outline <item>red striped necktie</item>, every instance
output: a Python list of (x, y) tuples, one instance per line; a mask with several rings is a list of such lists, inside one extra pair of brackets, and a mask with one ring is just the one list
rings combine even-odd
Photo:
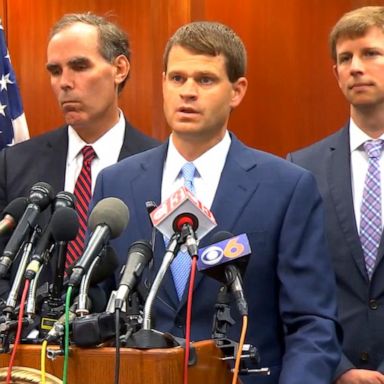
[(79, 230), (76, 238), (68, 243), (66, 262), (66, 268), (74, 264), (79, 257), (83, 254), (85, 246), (85, 236), (87, 227), (88, 211), (90, 201), (92, 194), (92, 187), (91, 164), (96, 155), (96, 154), (92, 146), (84, 146), (81, 151), (83, 156), (83, 162), (81, 170), (76, 182), (74, 190), (74, 194), (76, 198), (76, 202), (75, 206), (79, 219)]

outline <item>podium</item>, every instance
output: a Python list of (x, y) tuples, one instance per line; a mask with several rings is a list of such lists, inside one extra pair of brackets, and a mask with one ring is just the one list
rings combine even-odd
[[(120, 384), (183, 384), (183, 366), (184, 350), (180, 347), (165, 349), (154, 349), (144, 350), (125, 348), (120, 349)], [(115, 348), (110, 347), (86, 349), (85, 348), (71, 347), (68, 365), (68, 384), (86, 384), (113, 383), (114, 379), (115, 353)], [(197, 359), (194, 365), (189, 367), (188, 373), (189, 377), (189, 384), (207, 384), (211, 383), (230, 384), (232, 380), (232, 374), (229, 370), (227, 363), (221, 360), (222, 354), (213, 341), (209, 340), (193, 343)], [(13, 377), (17, 378), (18, 373), (22, 371), (22, 367), (26, 367), (24, 375), (30, 375), (30, 380), (16, 379), (15, 383), (40, 383), (40, 359), (41, 345), (18, 345), (14, 366)], [(64, 356), (59, 356), (54, 360), (46, 359), (46, 372), (56, 377), (56, 381), (47, 379), (47, 384), (59, 383), (62, 377)], [(6, 375), (10, 354), (0, 354), (0, 383), (5, 382)], [(38, 371), (28, 373), (33, 368)], [(57, 349), (56, 345), (48, 348)], [(32, 376), (36, 377), (33, 382)]]

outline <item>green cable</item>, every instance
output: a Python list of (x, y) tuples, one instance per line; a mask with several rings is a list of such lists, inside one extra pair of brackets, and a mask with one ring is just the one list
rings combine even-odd
[(67, 384), (68, 359), (69, 353), (69, 316), (70, 300), (72, 292), (72, 286), (69, 286), (67, 292), (66, 296), (65, 309), (65, 329), (64, 350), (64, 355), (63, 376), (63, 384)]

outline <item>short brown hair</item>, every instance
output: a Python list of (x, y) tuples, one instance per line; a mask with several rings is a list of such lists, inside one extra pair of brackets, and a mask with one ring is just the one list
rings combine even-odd
[(336, 45), (340, 38), (350, 38), (352, 39), (364, 36), (370, 27), (378, 27), (384, 32), (384, 6), (366, 6), (351, 11), (343, 15), (333, 28), (330, 34), (329, 41), (332, 59), (336, 62), (337, 60)]
[(216, 56), (221, 54), (225, 57), (227, 74), (230, 81), (234, 82), (239, 78), (245, 75), (246, 70), (247, 58), (246, 50), (242, 41), (236, 33), (227, 26), (217, 22), (211, 22), (204, 21), (200, 22), (193, 22), (180, 27), (169, 40), (164, 51), (163, 59), (164, 71), (167, 71), (168, 58), (170, 51), (173, 46), (180, 46), (189, 50), (195, 53)]
[[(86, 13), (76, 13), (66, 14), (52, 27), (49, 40), (56, 34), (68, 27), (76, 23), (82, 23), (91, 25), (96, 27), (98, 31), (99, 41), (99, 51), (102, 57), (110, 63), (112, 63), (116, 57), (123, 55), (127, 57), (129, 62), (131, 53), (129, 41), (126, 33), (119, 27), (116, 24), (109, 21), (105, 18), (89, 12)], [(118, 88), (119, 92), (122, 90), (128, 78), (128, 75), (121, 84), (120, 83)]]

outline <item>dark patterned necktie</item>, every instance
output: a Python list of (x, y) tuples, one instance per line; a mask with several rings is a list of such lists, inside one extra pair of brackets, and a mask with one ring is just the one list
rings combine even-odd
[(364, 254), (366, 267), (369, 278), (371, 278), (374, 268), (376, 260), (378, 248), (380, 243), (382, 231), (381, 198), (381, 183), (380, 166), (379, 162), (382, 152), (383, 140), (369, 140), (364, 143), (364, 149), (368, 156), (369, 160), (368, 170), (366, 175), (361, 208), (360, 233), (360, 239)]
[(68, 243), (66, 262), (66, 268), (75, 263), (78, 258), (83, 254), (85, 246), (85, 236), (87, 227), (88, 211), (90, 201), (92, 194), (92, 187), (91, 164), (96, 155), (92, 147), (93, 146), (84, 146), (81, 151), (83, 155), (83, 162), (81, 170), (76, 182), (74, 190), (74, 194), (76, 198), (76, 202), (75, 206), (79, 219), (79, 229), (76, 239)]

